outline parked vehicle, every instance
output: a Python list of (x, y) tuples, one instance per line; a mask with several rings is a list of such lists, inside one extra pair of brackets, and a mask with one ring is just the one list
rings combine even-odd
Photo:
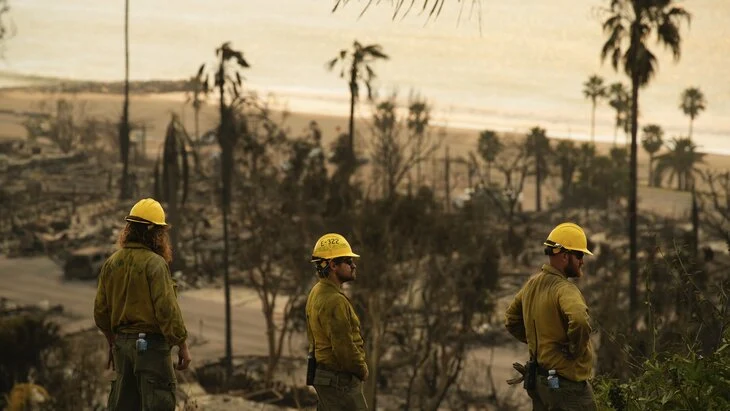
[(71, 280), (76, 279), (83, 280), (96, 279), (105, 260), (111, 255), (112, 251), (107, 247), (85, 247), (71, 252), (64, 265), (64, 279)]

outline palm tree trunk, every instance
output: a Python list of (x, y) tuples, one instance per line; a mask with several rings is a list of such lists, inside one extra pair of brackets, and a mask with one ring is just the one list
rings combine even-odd
[(596, 108), (597, 104), (594, 98), (592, 106), (591, 125), (591, 141), (594, 145), (595, 143), (595, 118)]
[(650, 153), (649, 165), (648, 172), (648, 186), (651, 187), (653, 186), (653, 170), (654, 154)]
[(689, 129), (689, 133), (688, 137), (691, 141), (692, 140), (693, 130), (693, 123), (694, 117), (692, 116), (690, 116)]
[(121, 160), (123, 164), (123, 168), (120, 189), (120, 199), (127, 199), (130, 197), (129, 182), (129, 157), (130, 137), (129, 114), (129, 0), (125, 0), (125, 13), (124, 32), (125, 54), (125, 67), (124, 96), (123, 109), (121, 123), (119, 129), (119, 136), (121, 156)]
[(694, 264), (698, 262), (699, 251), (698, 247), (699, 241), (699, 209), (697, 199), (697, 195), (696, 191), (693, 186), (691, 190), (692, 194), (691, 221), (692, 221), (692, 239), (691, 250)]
[(682, 191), (684, 186), (683, 181), (684, 174), (682, 170), (676, 172), (677, 180), (677, 189), (678, 191)]
[(349, 132), (349, 143), (351, 158), (353, 160), (355, 159), (354, 136), (354, 115), (356, 100), (357, 78), (357, 67), (354, 61), (350, 73), (350, 112), (348, 132)]
[[(230, 292), (229, 263), (229, 244), (228, 221), (230, 207), (231, 193), (232, 149), (229, 144), (232, 138), (229, 134), (233, 129), (228, 123), (233, 120), (229, 111), (225, 104), (224, 91), (224, 81), (219, 81), (219, 89), (220, 121), (219, 138), (223, 144), (221, 144), (221, 167), (222, 187), (221, 200), (223, 223), (223, 234), (224, 246), (223, 261), (225, 316), (225, 360), (226, 382), (230, 381), (233, 372), (232, 361), (231, 299)], [(221, 79), (225, 79), (224, 64), (222, 53), (221, 52), (220, 71), (219, 75)]]
[[(224, 288), (225, 310), (225, 368), (227, 377), (226, 381), (230, 381), (233, 372), (232, 363), (232, 341), (231, 318), (231, 304), (229, 270), (229, 244), (228, 221), (229, 208), (228, 205), (223, 205), (222, 213), (223, 215), (223, 225), (224, 247), (223, 259), (224, 273)], [(223, 192), (227, 191), (224, 187)]]
[[(637, 162), (638, 147), (637, 143), (638, 123), (638, 104), (639, 82), (638, 68), (635, 62), (631, 77), (632, 85), (631, 129), (630, 162), (629, 179), (630, 177), (628, 206), (629, 226), (629, 249), (630, 279), (629, 302), (632, 328), (634, 323), (634, 318), (638, 304), (637, 293), (638, 280), (637, 243)], [(636, 45), (639, 41), (638, 34), (638, 28), (632, 28), (632, 42), (635, 46), (633, 50), (637, 49)]]
[(199, 117), (200, 107), (195, 107), (194, 110), (194, 117), (195, 137), (195, 142), (196, 146), (198, 145), (200, 141), (199, 126)]
[(542, 170), (540, 162), (542, 156), (538, 154), (536, 157), (536, 211), (539, 212), (541, 211), (541, 184)]

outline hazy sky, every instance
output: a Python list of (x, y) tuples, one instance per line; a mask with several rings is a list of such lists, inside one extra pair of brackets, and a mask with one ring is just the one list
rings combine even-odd
[[(288, 96), (294, 109), (322, 112), (338, 110), (347, 93), (341, 79), (325, 70), (324, 63), (354, 40), (380, 43), (391, 56), (390, 62), (378, 64), (379, 86), (385, 91), (397, 88), (403, 95), (414, 89), (430, 99), (457, 124), (473, 127), (492, 126), (499, 129), (521, 129), (539, 122), (555, 134), (578, 136), (588, 134), (589, 106), (581, 94), (582, 83), (590, 74), (599, 73), (610, 81), (627, 80), (598, 59), (603, 41), (598, 10), (609, 2), (596, 0), (556, 0), (482, 1), (481, 26), (475, 16), (457, 23), (456, 8), (449, 8), (433, 23), (415, 13), (402, 21), (391, 21), (389, 7), (374, 8), (358, 20), (360, 6), (355, 2), (333, 15), (330, 11), (333, 2), (326, 0), (160, 0), (130, 1), (131, 78), (139, 79), (191, 77), (201, 62), (212, 60), (214, 48), (227, 39), (244, 51), (252, 66), (247, 76), (249, 84)], [(123, 2), (88, 0), (13, 0), (12, 16), (18, 34), (8, 42), (0, 71), (81, 79), (120, 80), (123, 76)], [(677, 108), (682, 89), (697, 85), (707, 94), (708, 108), (696, 121), (697, 138), (717, 150), (730, 131), (730, 84), (726, 73), (730, 63), (730, 0), (696, 0), (682, 3), (694, 14), (691, 28), (683, 27), (683, 56), (677, 65), (668, 54), (659, 49), (659, 75), (642, 94), (642, 122), (658, 122), (675, 134), (687, 129), (687, 120)], [(598, 132), (605, 138), (613, 138), (613, 115), (609, 109), (599, 109)]]

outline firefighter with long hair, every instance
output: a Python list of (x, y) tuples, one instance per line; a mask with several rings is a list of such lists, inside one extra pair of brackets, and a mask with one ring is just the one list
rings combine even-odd
[[(158, 201), (148, 198), (135, 203), (126, 219), (127, 224), (119, 235), (118, 244), (119, 249), (106, 260), (100, 271), (97, 292), (94, 305), (94, 318), (97, 326), (104, 334), (110, 346), (110, 363), (117, 373), (108, 400), (108, 410), (113, 411), (141, 410), (174, 411), (176, 403), (175, 395), (176, 383), (174, 368), (182, 370), (189, 366), (191, 357), (186, 340), (188, 335), (177, 299), (176, 286), (169, 269), (172, 258), (172, 249), (163, 208)], [(171, 348), (178, 346), (178, 362), (173, 366)]]

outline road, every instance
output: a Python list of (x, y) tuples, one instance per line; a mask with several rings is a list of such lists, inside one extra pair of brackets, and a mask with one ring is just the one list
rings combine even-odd
[[(46, 302), (52, 306), (59, 304), (63, 306), (64, 312), (72, 317), (69, 322), (63, 325), (64, 331), (93, 328), (93, 304), (96, 288), (94, 282), (63, 281), (61, 268), (53, 261), (44, 257), (10, 259), (0, 256), (0, 296), (22, 305)], [(193, 345), (191, 351), (197, 363), (221, 358), (224, 354), (225, 323), (224, 318), (223, 291), (206, 289), (185, 291), (180, 294), (179, 301)], [(234, 356), (247, 355), (266, 355), (268, 351), (265, 333), (265, 324), (257, 294), (251, 290), (235, 286), (232, 290), (232, 344)], [(295, 344), (306, 341), (302, 335), (293, 340)]]

